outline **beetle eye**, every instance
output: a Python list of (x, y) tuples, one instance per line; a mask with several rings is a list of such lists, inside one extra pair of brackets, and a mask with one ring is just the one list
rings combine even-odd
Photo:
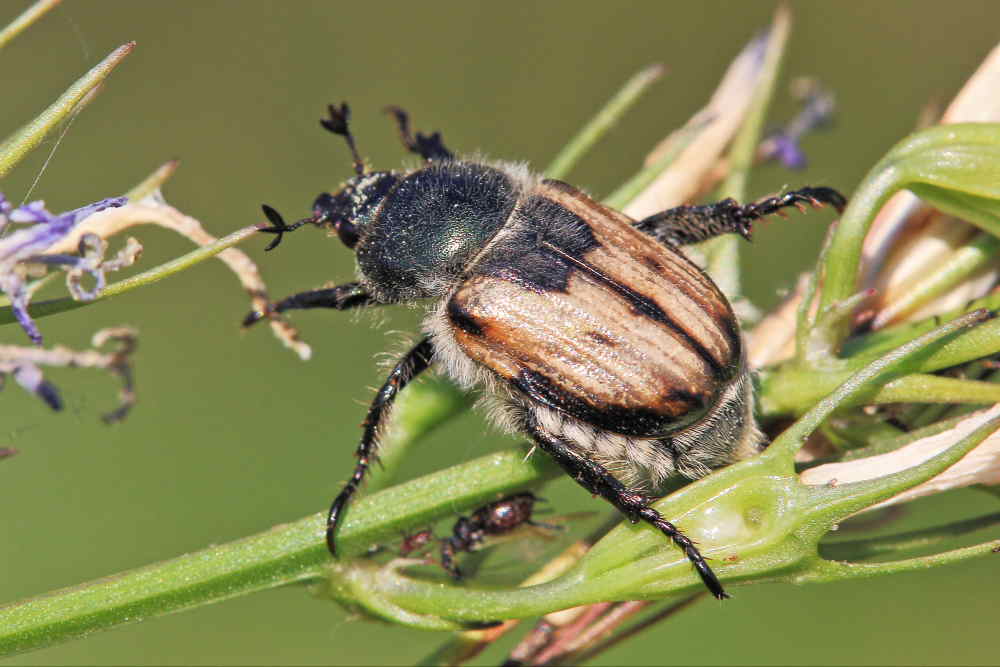
[(359, 233), (356, 225), (343, 215), (342, 211), (349, 208), (346, 199), (343, 194), (333, 195), (329, 193), (323, 193), (318, 196), (313, 205), (313, 221), (318, 224), (331, 224), (335, 229), (340, 240), (349, 248), (353, 249), (358, 241)]
[(357, 226), (353, 223), (345, 219), (335, 221), (334, 225), (339, 239), (349, 248), (353, 249), (357, 244), (359, 236)]

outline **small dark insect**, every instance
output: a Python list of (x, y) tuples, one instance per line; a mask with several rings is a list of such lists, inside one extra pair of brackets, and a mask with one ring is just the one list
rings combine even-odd
[(457, 580), (463, 576), (455, 561), (455, 554), (459, 552), (472, 552), (479, 547), (487, 536), (496, 536), (508, 533), (522, 525), (541, 525), (531, 521), (532, 509), (537, 499), (532, 493), (523, 493), (507, 497), (479, 508), (471, 516), (459, 518), (454, 525), (452, 535), (442, 540), (441, 551), (441, 566)]
[(501, 427), (526, 435), (590, 493), (605, 498), (633, 522), (644, 521), (659, 530), (685, 553), (710, 591), (720, 600), (728, 595), (694, 543), (650, 505), (653, 499), (608, 470), (626, 468), (655, 488), (670, 476), (702, 477), (715, 468), (755, 454), (765, 443), (754, 417), (752, 385), (738, 323), (730, 305), (711, 279), (677, 248), (730, 232), (749, 238), (753, 221), (791, 206), (845, 205), (844, 197), (828, 187), (808, 187), (742, 205), (731, 199), (703, 206), (680, 206), (637, 221), (602, 205), (567, 183), (535, 176), (524, 167), (507, 163), (461, 160), (446, 148), (439, 133), (412, 135), (404, 111), (391, 106), (405, 147), (423, 158), (426, 164), (409, 171), (369, 171), (360, 157), (349, 129), (348, 105), (331, 106), (322, 127), (347, 139), (356, 173), (337, 192), (318, 195), (310, 217), (289, 225), (270, 207), (264, 209), (276, 237), (308, 223), (332, 228), (357, 257), (358, 281), (293, 295), (245, 318), (245, 326), (286, 310), (312, 308), (346, 309), (429, 299), (423, 337), (396, 365), (374, 399), (365, 420), (354, 473), (333, 503), (328, 516), (327, 541), (331, 554), (344, 511), (376, 457), (379, 431), (398, 392), (433, 364), (465, 388), (482, 387), (493, 399)]
[(399, 548), (399, 555), (405, 557), (421, 549), (435, 539), (433, 532), (430, 530), (424, 530), (413, 534), (405, 536)]

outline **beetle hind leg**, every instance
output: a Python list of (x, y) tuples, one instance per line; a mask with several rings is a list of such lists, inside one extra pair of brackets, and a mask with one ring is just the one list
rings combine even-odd
[(526, 430), (537, 445), (555, 459), (558, 464), (578, 483), (594, 495), (599, 495), (613, 505), (633, 522), (643, 520), (659, 530), (683, 551), (685, 555), (695, 568), (705, 586), (720, 601), (729, 597), (717, 577), (693, 542), (649, 504), (649, 499), (624, 485), (599, 463), (584, 456), (562, 439), (549, 433), (541, 427), (533, 417), (529, 417)]
[(766, 198), (754, 203), (742, 205), (730, 198), (713, 204), (692, 206), (679, 206), (647, 217), (635, 223), (636, 228), (661, 242), (676, 246), (701, 242), (728, 233), (736, 233), (750, 241), (753, 222), (774, 213), (781, 213), (784, 208), (793, 206), (802, 210), (805, 205), (817, 206), (830, 205), (842, 212), (847, 200), (836, 190), (826, 187), (806, 187), (780, 195)]

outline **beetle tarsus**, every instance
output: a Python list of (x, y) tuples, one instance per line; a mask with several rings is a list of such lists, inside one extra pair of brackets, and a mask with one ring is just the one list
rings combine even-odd
[(372, 461), (377, 460), (378, 434), (389, 409), (401, 390), (412, 380), (431, 365), (433, 354), (433, 347), (429, 338), (424, 338), (403, 356), (390, 373), (371, 405), (363, 425), (363, 435), (357, 450), (358, 461), (350, 479), (332, 503), (327, 517), (326, 540), (330, 554), (336, 555), (335, 534), (344, 510), (364, 479)]
[(440, 132), (435, 132), (429, 136), (418, 131), (414, 136), (411, 132), (408, 113), (400, 107), (391, 105), (384, 108), (385, 112), (393, 116), (397, 124), (402, 143), (409, 151), (421, 156), (425, 161), (448, 160), (454, 157), (453, 153), (445, 147)]
[(776, 214), (784, 215), (783, 209), (792, 205), (801, 211), (806, 204), (816, 207), (830, 205), (842, 212), (847, 200), (836, 190), (826, 187), (807, 187), (748, 204), (742, 205), (730, 198), (709, 205), (679, 206), (647, 217), (635, 223), (636, 228), (664, 243), (675, 246), (681, 246), (701, 242), (728, 233), (736, 233), (747, 240), (751, 239), (753, 222), (769, 215)]

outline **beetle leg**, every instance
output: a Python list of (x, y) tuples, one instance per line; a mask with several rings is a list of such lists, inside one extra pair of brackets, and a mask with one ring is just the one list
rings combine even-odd
[(680, 246), (704, 241), (726, 233), (736, 233), (750, 241), (753, 222), (766, 216), (780, 212), (784, 207), (793, 206), (802, 210), (805, 204), (819, 207), (826, 204), (834, 206), (840, 212), (846, 204), (846, 199), (834, 189), (825, 187), (807, 187), (745, 205), (741, 205), (731, 198), (713, 204), (694, 206), (679, 206), (650, 216), (635, 223), (636, 228), (661, 242), (676, 246)]
[(398, 106), (386, 106), (385, 111), (393, 115), (396, 121), (402, 143), (409, 151), (419, 155), (425, 160), (430, 161), (453, 159), (454, 155), (443, 143), (440, 132), (435, 132), (429, 136), (418, 131), (415, 136), (411, 133), (408, 113)]
[(369, 293), (357, 281), (334, 287), (307, 291), (289, 296), (271, 305), (266, 312), (252, 311), (246, 315), (242, 322), (243, 327), (250, 326), (272, 313), (279, 313), (294, 309), (329, 308), (337, 310), (345, 310), (373, 305), (377, 303)]
[(371, 405), (363, 425), (363, 435), (356, 452), (358, 458), (358, 462), (350, 479), (332, 503), (328, 516), (326, 534), (327, 545), (331, 554), (336, 555), (334, 538), (337, 527), (343, 515), (343, 511), (364, 478), (371, 462), (377, 458), (378, 433), (389, 409), (400, 391), (412, 380), (432, 364), (433, 348), (430, 339), (425, 337), (402, 357), (390, 373)]
[(721, 600), (729, 597), (716, 576), (693, 542), (649, 504), (649, 500), (641, 494), (628, 488), (599, 463), (583, 456), (563, 440), (552, 435), (531, 420), (528, 424), (528, 433), (541, 449), (547, 452), (574, 480), (594, 495), (599, 495), (612, 504), (633, 522), (643, 520), (658, 529), (681, 549), (692, 563), (705, 585), (714, 596)]
[(442, 568), (455, 580), (462, 580), (463, 574), (455, 561), (456, 551), (461, 550), (461, 545), (456, 544), (454, 536), (442, 540), (441, 544), (440, 555)]

